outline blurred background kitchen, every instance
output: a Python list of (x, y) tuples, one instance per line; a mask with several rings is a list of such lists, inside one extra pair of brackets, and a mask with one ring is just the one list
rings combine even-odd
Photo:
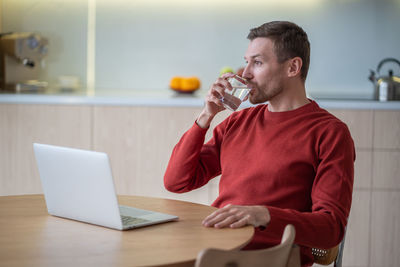
[(113, 1), (99, 0), (73, 0), (69, 1), (53, 0), (2, 0), (1, 24), (3, 32), (37, 32), (49, 40), (49, 48), (39, 80), (48, 81), (50, 88), (59, 85), (61, 76), (73, 76), (77, 78), (81, 87), (99, 90), (165, 90), (171, 77), (178, 75), (199, 77), (202, 83), (202, 89), (206, 90), (219, 73), (222, 66), (230, 66), (235, 70), (245, 65), (243, 56), (248, 44), (246, 37), (249, 29), (271, 20), (287, 20), (297, 22), (308, 33), (311, 44), (311, 63), (307, 86), (310, 95), (331, 97), (368, 99), (372, 97), (373, 87), (368, 79), (369, 69), (375, 70), (380, 60), (387, 57), (400, 58), (400, 32), (395, 25), (400, 25), (400, 0), (275, 0), (221, 0), (217, 1), (203, 0), (186, 1), (182, 0), (117, 0)]
[[(25, 33), (21, 39), (26, 48), (1, 56), (13, 58), (14, 79), (21, 79), (22, 94), (11, 90), (0, 92), (0, 195), (41, 194), (42, 190), (32, 150), (32, 142), (45, 143), (107, 152), (110, 157), (117, 193), (122, 194), (175, 198), (206, 204), (211, 204), (218, 194), (218, 178), (213, 180), (204, 188), (180, 195), (169, 193), (163, 188), (163, 175), (172, 149), (181, 136), (194, 122), (203, 105), (203, 98), (209, 86), (226, 66), (236, 70), (245, 65), (243, 57), (248, 43), (246, 37), (250, 29), (270, 20), (287, 20), (296, 22), (308, 33), (311, 44), (311, 64), (306, 86), (309, 96), (345, 122), (349, 127), (356, 145), (355, 179), (352, 209), (347, 230), (343, 262), (346, 267), (386, 267), (400, 266), (400, 181), (400, 101), (380, 101), (374, 97), (375, 84), (368, 79), (371, 70), (376, 71), (378, 63), (387, 58), (400, 59), (400, 0), (124, 0), (0, 0), (0, 25), (1, 39), (12, 38), (16, 43), (19, 37), (11, 37), (10, 32)], [(173, 76), (195, 76), (201, 80), (201, 88), (193, 94), (179, 94), (170, 90), (169, 83)], [(387, 79), (391, 69), (397, 78), (400, 74), (400, 67), (392, 60), (383, 65), (379, 73)], [(225, 110), (218, 115), (211, 128), (231, 113)], [(24, 81), (26, 71), (34, 79), (32, 83)], [(32, 53), (32, 61), (24, 53)]]

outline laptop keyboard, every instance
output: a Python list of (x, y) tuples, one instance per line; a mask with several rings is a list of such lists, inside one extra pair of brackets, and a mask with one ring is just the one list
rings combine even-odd
[(143, 223), (149, 222), (150, 221), (145, 219), (139, 218), (123, 215), (121, 215), (122, 223), (124, 226), (127, 225), (131, 226), (136, 225)]

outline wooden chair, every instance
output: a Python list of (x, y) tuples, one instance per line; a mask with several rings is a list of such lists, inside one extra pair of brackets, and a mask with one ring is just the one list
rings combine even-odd
[(344, 236), (340, 244), (337, 246), (330, 249), (326, 249), (312, 248), (312, 255), (313, 253), (315, 263), (322, 265), (328, 265), (334, 262), (334, 267), (340, 267), (342, 266), (342, 262), (343, 252), (344, 248), (345, 236)]
[(276, 246), (267, 249), (243, 251), (233, 250), (228, 251), (224, 250), (210, 248), (204, 250), (199, 253), (196, 260), (195, 267), (242, 267), (246, 266), (257, 267), (300, 267), (300, 252), (298, 246), (294, 246), (293, 244), (295, 237), (295, 229), (293, 225), (286, 225), (280, 244)]

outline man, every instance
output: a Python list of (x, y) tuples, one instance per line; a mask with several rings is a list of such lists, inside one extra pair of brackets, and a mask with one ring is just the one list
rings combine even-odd
[(267, 105), (260, 105), (233, 113), (214, 129), (212, 139), (204, 145), (204, 138), (210, 123), (216, 114), (224, 109), (220, 100), (224, 93), (225, 88), (232, 89), (226, 79), (233, 74), (227, 74), (217, 79), (206, 96), (204, 108), (194, 124), (183, 136), (174, 149), (164, 177), (165, 187), (170, 191), (180, 193), (189, 191), (203, 186), (211, 179), (221, 174), (219, 195), (212, 205), (221, 208), (203, 220), (203, 226), (220, 228), (229, 227), (234, 228), (250, 225), (255, 226), (255, 236), (245, 249), (258, 249), (273, 246), (279, 243), (284, 227), (288, 224), (293, 224), (296, 229), (296, 243), (301, 246), (302, 266), (310, 266), (313, 262), (310, 247), (329, 248), (336, 246), (343, 237), (351, 205), (355, 154), (353, 141), (345, 124), (306, 97), (305, 86), (309, 63), (310, 47), (307, 35), (298, 25), (288, 22), (274, 21), (251, 30), (248, 36), (250, 41), (245, 57), (247, 64), (242, 75), (246, 79), (251, 90), (249, 98), (251, 103), (256, 104), (268, 101)]

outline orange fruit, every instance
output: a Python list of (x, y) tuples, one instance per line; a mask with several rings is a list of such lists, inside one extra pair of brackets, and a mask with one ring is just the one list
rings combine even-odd
[(200, 82), (199, 78), (195, 77), (196, 76), (190, 77), (186, 77), (176, 76), (172, 78), (170, 82), (170, 88), (176, 91), (183, 92), (193, 92), (196, 90), (200, 88)]
[(175, 76), (177, 77), (173, 77), (170, 82), (170, 87), (171, 89), (180, 90), (182, 81), (183, 78), (181, 77)]
[(196, 77), (189, 77), (184, 79), (183, 78), (181, 85), (181, 90), (184, 91), (193, 91), (199, 88), (200, 86), (200, 82), (198, 78)]

